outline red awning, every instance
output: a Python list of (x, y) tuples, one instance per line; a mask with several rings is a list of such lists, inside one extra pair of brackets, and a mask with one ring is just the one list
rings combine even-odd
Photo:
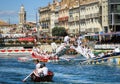
[(17, 40), (22, 41), (27, 41), (31, 42), (35, 40), (34, 39), (33, 37), (23, 37), (25, 38), (20, 38)]

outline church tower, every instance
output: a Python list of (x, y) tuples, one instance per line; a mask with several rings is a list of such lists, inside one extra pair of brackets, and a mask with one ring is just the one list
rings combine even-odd
[(25, 22), (26, 24), (26, 13), (25, 9), (23, 5), (21, 5), (19, 15), (19, 28), (24, 28)]

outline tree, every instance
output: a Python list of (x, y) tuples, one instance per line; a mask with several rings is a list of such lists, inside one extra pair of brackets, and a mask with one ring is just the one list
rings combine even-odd
[(55, 36), (66, 36), (67, 34), (67, 33), (64, 27), (54, 27), (52, 30), (52, 35)]

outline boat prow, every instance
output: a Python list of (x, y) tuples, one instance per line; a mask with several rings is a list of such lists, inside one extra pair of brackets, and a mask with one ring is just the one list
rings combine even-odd
[(35, 82), (52, 82), (52, 77), (53, 79), (54, 73), (52, 71), (48, 71), (48, 75), (43, 77), (40, 77), (36, 76), (33, 72), (31, 76), (31, 80)]

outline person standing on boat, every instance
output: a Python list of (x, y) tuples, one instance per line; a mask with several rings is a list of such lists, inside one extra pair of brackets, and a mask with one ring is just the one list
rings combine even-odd
[(115, 47), (114, 51), (113, 52), (114, 55), (119, 55), (120, 54), (120, 50), (119, 47)]
[(64, 37), (64, 43), (69, 44), (70, 38), (68, 35)]
[(115, 53), (119, 53), (120, 51), (120, 50), (117, 46), (114, 50)]
[(80, 36), (82, 35), (78, 36), (77, 41), (79, 47), (82, 43), (81, 39), (82, 41), (82, 36)]

